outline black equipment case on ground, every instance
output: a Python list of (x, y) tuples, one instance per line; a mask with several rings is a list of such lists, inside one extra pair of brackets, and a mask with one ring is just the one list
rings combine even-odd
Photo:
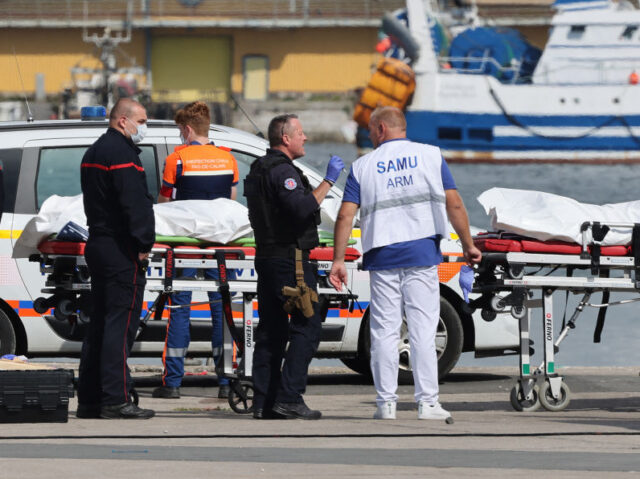
[(68, 422), (68, 414), (69, 398), (73, 397), (74, 393), (73, 385), (74, 371), (69, 369), (36, 369), (31, 370), (0, 370), (0, 423), (64, 422)]

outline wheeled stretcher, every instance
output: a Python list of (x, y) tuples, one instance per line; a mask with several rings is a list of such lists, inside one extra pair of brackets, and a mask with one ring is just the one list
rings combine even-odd
[[(570, 403), (570, 390), (556, 370), (554, 359), (561, 343), (575, 326), (579, 316), (585, 307), (600, 308), (593, 340), (599, 343), (607, 306), (640, 301), (640, 296), (615, 302), (608, 301), (612, 292), (640, 293), (640, 224), (616, 223), (584, 222), (581, 228), (582, 244), (559, 241), (541, 241), (509, 233), (484, 233), (474, 237), (475, 244), (483, 253), (483, 259), (476, 271), (474, 291), (481, 294), (470, 306), (480, 310), (484, 320), (492, 321), (498, 312), (510, 310), (512, 316), (519, 321), (520, 339), (519, 378), (510, 395), (512, 407), (519, 411), (533, 411), (541, 406), (550, 411), (561, 411)], [(583, 295), (569, 321), (564, 321), (558, 336), (554, 337), (553, 293), (558, 291)], [(531, 368), (530, 335), (531, 310), (541, 307), (544, 348), (544, 360), (539, 367)], [(630, 244), (607, 246), (603, 245), (607, 232), (626, 228), (632, 232)], [(602, 294), (601, 303), (591, 303), (591, 297), (598, 292)]]
[[(200, 303), (182, 306), (167, 306), (167, 298), (172, 292), (183, 291), (201, 292), (216, 291), (221, 293), (226, 326), (223, 331), (223, 359), (216, 367), (217, 375), (230, 379), (229, 405), (238, 413), (251, 413), (253, 393), (251, 378), (253, 352), (254, 302), (256, 298), (257, 282), (254, 266), (255, 249), (251, 247), (234, 246), (180, 245), (156, 243), (145, 266), (147, 271), (146, 292), (154, 293), (155, 299), (141, 321), (139, 336), (150, 320), (161, 319), (164, 308), (189, 307)], [(39, 245), (40, 254), (30, 259), (39, 262), (41, 272), (47, 276), (45, 288), (41, 291), (50, 296), (38, 298), (34, 303), (34, 309), (42, 314), (52, 308), (55, 317), (62, 321), (70, 321), (74, 324), (88, 322), (91, 304), (90, 291), (90, 278), (84, 255), (85, 243), (46, 240)], [(327, 281), (333, 255), (333, 247), (318, 247), (310, 252), (310, 260), (317, 265), (319, 274), (318, 288), (320, 313), (323, 317), (330, 306), (343, 308), (352, 307), (356, 297), (348, 291), (337, 292)], [(357, 267), (356, 261), (361, 255), (355, 248), (347, 248), (346, 263), (350, 276)], [(183, 268), (196, 268), (196, 278), (181, 279), (174, 272)], [(232, 295), (234, 302), (242, 301), (242, 321), (235, 321), (232, 312)], [(204, 271), (208, 269), (218, 269), (219, 281), (205, 279)], [(242, 271), (233, 279), (228, 278), (227, 269)]]

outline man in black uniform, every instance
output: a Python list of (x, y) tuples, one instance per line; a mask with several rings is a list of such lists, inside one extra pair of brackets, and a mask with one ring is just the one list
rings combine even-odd
[(284, 307), (287, 298), (282, 293), (283, 286), (296, 287), (296, 249), (301, 251), (304, 281), (309, 288), (316, 291), (317, 271), (308, 261), (310, 250), (319, 244), (317, 230), (320, 221), (319, 206), (340, 174), (344, 166), (341, 158), (332, 155), (325, 178), (314, 191), (301, 170), (293, 164), (293, 160), (304, 156), (305, 135), (297, 115), (280, 115), (271, 120), (268, 130), (270, 148), (265, 156), (255, 161), (245, 182), (245, 193), (257, 244), (255, 265), (258, 277), (259, 324), (256, 331), (252, 373), (254, 386), (253, 417), (259, 419), (286, 417), (290, 418), (319, 419), (322, 412), (308, 409), (302, 397), (306, 387), (308, 366), (318, 347), (321, 329), (321, 319), (318, 313), (317, 302), (313, 304), (313, 314), (308, 318), (298, 309), (292, 310), (290, 319)]
[(89, 233), (85, 255), (90, 274), (93, 306), (90, 320), (83, 345), (79, 372), (77, 417), (86, 418), (100, 417), (105, 418), (147, 419), (154, 416), (154, 411), (140, 408), (132, 402), (130, 395), (132, 384), (127, 361), (139, 325), (145, 282), (147, 258), (155, 240), (155, 226), (152, 199), (148, 192), (145, 173), (138, 155), (141, 151), (135, 144), (142, 140), (146, 131), (147, 114), (143, 106), (134, 101), (126, 98), (118, 101), (110, 113), (109, 129), (86, 151), (81, 164), (81, 183)]

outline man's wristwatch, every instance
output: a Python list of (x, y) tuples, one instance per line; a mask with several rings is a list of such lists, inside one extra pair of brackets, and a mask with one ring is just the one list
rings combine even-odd
[(328, 179), (329, 178), (324, 178), (323, 181), (326, 181), (330, 186), (334, 186), (334, 184), (335, 182)]

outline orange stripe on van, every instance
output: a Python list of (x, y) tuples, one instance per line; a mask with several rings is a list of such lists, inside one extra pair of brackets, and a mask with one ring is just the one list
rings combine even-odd
[[(458, 274), (461, 268), (465, 263), (462, 262), (450, 263), (445, 262), (438, 265), (438, 271), (439, 281), (443, 283), (448, 283), (454, 276)], [(446, 255), (451, 256), (456, 256), (460, 257), (464, 256), (460, 253), (446, 253)]]

